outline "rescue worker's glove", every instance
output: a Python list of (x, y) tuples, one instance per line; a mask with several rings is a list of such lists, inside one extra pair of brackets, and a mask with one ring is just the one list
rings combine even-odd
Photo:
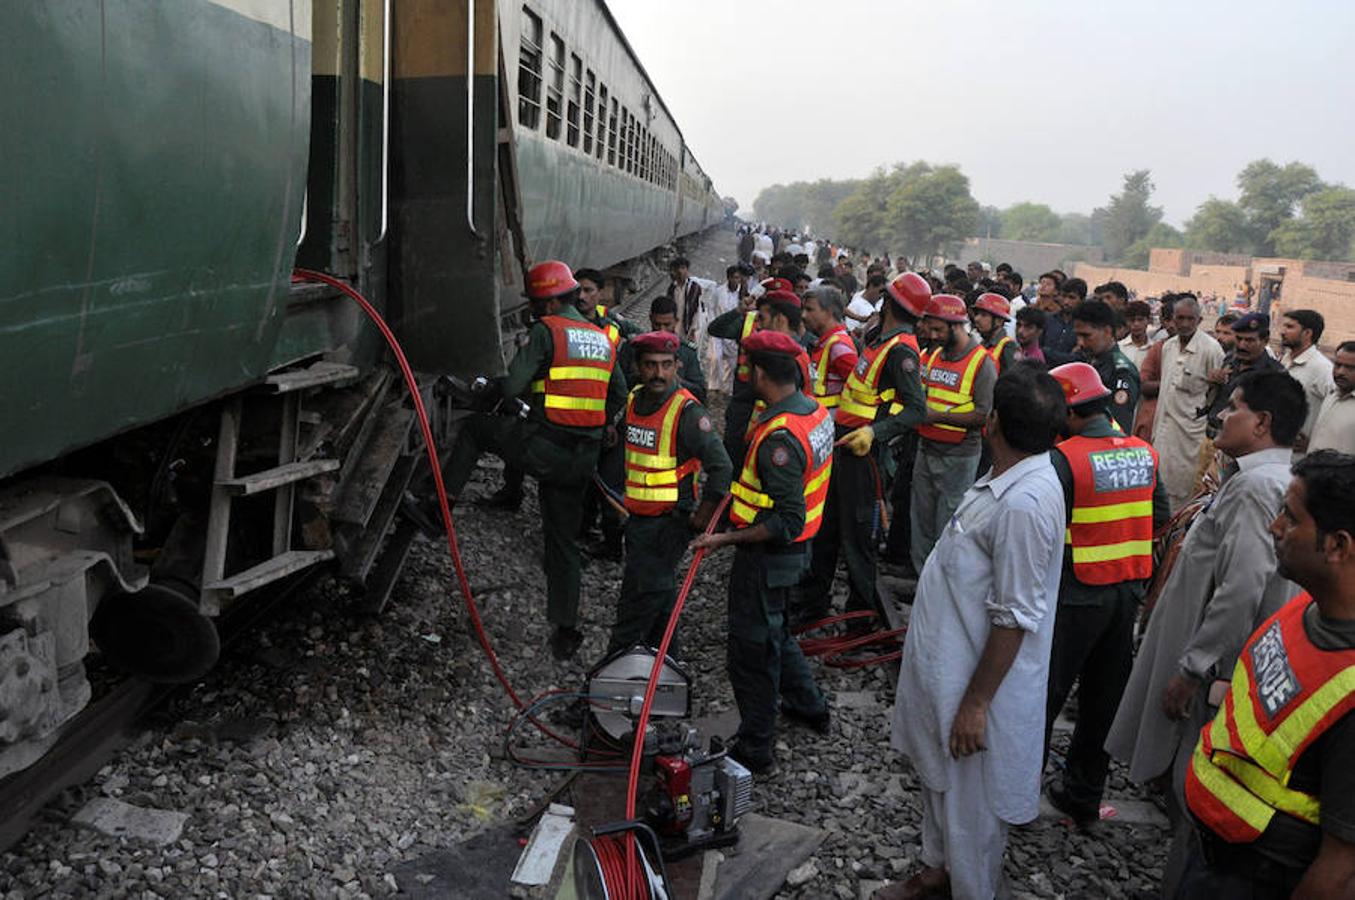
[(837, 446), (845, 447), (858, 457), (867, 455), (873, 446), (875, 434), (871, 425), (865, 425), (850, 432), (837, 441)]

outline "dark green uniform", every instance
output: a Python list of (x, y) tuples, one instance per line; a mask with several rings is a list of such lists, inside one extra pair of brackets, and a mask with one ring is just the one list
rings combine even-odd
[(1137, 368), (1122, 352), (1117, 345), (1112, 344), (1110, 349), (1097, 357), (1086, 359), (1095, 368), (1103, 383), (1112, 392), (1109, 401), (1109, 413), (1125, 434), (1132, 434), (1135, 411), (1140, 394), (1140, 377)]
[[(694, 476), (687, 476), (679, 484), (677, 505), (666, 515), (651, 516), (631, 513), (625, 525), (625, 563), (615, 625), (612, 629), (608, 653), (642, 642), (657, 648), (677, 596), (676, 569), (692, 536), (688, 520), (696, 506)], [(688, 403), (679, 417), (677, 429), (677, 463), (699, 457), (705, 475), (702, 496), (718, 498), (728, 493), (733, 467), (706, 409), (699, 403)], [(638, 414), (652, 415), (677, 389), (677, 384), (657, 400), (640, 388), (636, 388), (635, 409)]]
[[(806, 544), (791, 542), (803, 529), (805, 518), (803, 475), (809, 463), (797, 439), (783, 430), (764, 438), (758, 449), (757, 469), (763, 492), (772, 498), (773, 508), (760, 510), (754, 524), (766, 524), (771, 536), (767, 542), (737, 545), (729, 577), (727, 667), (741, 719), (738, 734), (740, 757), (760, 767), (770, 764), (778, 705), (799, 716), (810, 719), (826, 715), (826, 702), (786, 621), (787, 601), (807, 568)], [(814, 411), (817, 402), (797, 392), (764, 410), (761, 421), (784, 412), (806, 414)]]
[[(997, 362), (999, 375), (1011, 370), (1019, 361), (1017, 353), (1019, 346), (1015, 339), (1007, 341), (995, 362)], [(984, 338), (983, 345), (990, 350), (1006, 335), (1005, 328), (999, 328), (989, 337)], [(985, 468), (981, 466), (980, 471), (985, 471)]]
[[(879, 384), (880, 392), (894, 390), (893, 403), (903, 404), (897, 415), (889, 415), (889, 403), (880, 404), (873, 427), (877, 436), (869, 454), (859, 457), (846, 448), (836, 448), (821, 529), (812, 542), (811, 564), (796, 611), (796, 622), (815, 620), (829, 611), (832, 585), (840, 554), (847, 568), (850, 591), (847, 610), (874, 610), (878, 549), (879, 510), (878, 501), (884, 489), (882, 466), (885, 447), (890, 440), (913, 430), (925, 418), (925, 397), (920, 380), (920, 356), (909, 346), (901, 342), (891, 349), (884, 361)], [(875, 329), (866, 337), (863, 353), (906, 331), (901, 327), (885, 332)], [(840, 438), (856, 428), (838, 425), (835, 434)], [(858, 364), (858, 371), (866, 365), (864, 354)]]
[[(741, 465), (744, 454), (744, 438), (756, 399), (751, 380), (741, 381), (735, 376), (725, 416), (724, 442), (728, 454), (735, 463)], [(738, 343), (741, 338), (746, 310), (736, 308), (720, 315), (709, 323), (707, 331), (711, 337), (733, 340)]]
[[(547, 422), (538, 396), (529, 394), (531, 382), (544, 376), (554, 356), (553, 338), (546, 325), (535, 321), (528, 332), (528, 342), (516, 354), (502, 383), (504, 396), (530, 397), (532, 408), (528, 419), (477, 413), (465, 420), (443, 472), (447, 493), (459, 497), (481, 454), (487, 451), (538, 479), (544, 543), (544, 567), (548, 585), (548, 621), (556, 627), (577, 628), (580, 574), (580, 557), (576, 541), (585, 491), (595, 466), (604, 428), (565, 427)], [(625, 406), (625, 380), (614, 370), (608, 387), (607, 412), (609, 421)], [(578, 321), (587, 321), (570, 305), (563, 305), (557, 315)]]
[[(1064, 558), (1049, 667), (1044, 751), (1047, 755), (1053, 724), (1077, 681), (1079, 694), (1079, 714), (1067, 755), (1062, 790), (1068, 801), (1092, 819), (1100, 805), (1110, 760), (1103, 746), (1133, 666), (1133, 631), (1147, 583), (1139, 580), (1103, 585), (1082, 584), (1075, 575), (1071, 545), (1065, 545)], [(1050, 461), (1064, 489), (1066, 508), (1070, 516), (1074, 503), (1074, 479), (1069, 461), (1061, 452), (1051, 452)], [(1171, 513), (1164, 481), (1157, 475), (1152, 496), (1154, 532), (1164, 527)], [(1080, 435), (1090, 438), (1114, 437), (1117, 433), (1107, 418), (1101, 417), (1086, 426)]]

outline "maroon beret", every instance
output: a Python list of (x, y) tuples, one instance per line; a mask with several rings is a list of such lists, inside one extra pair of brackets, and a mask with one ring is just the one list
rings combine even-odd
[(742, 348), (749, 353), (766, 353), (790, 356), (794, 357), (805, 354), (805, 348), (790, 335), (780, 332), (768, 330), (758, 330), (742, 340)]
[(665, 331), (654, 331), (630, 337), (629, 342), (632, 349), (637, 356), (644, 353), (676, 354), (679, 344), (678, 338), (674, 333)]
[(767, 302), (775, 304), (783, 304), (792, 306), (798, 308), (802, 306), (801, 298), (792, 291), (788, 290), (777, 289), (769, 291), (759, 298), (759, 302)]

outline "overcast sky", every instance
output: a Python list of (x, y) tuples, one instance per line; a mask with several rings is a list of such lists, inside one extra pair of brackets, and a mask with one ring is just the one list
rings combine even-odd
[(1180, 225), (1208, 195), (1236, 198), (1235, 175), (1250, 159), (1307, 161), (1325, 180), (1355, 185), (1355, 0), (1075, 2), (1071, 0), (967, 0), (875, 2), (864, 0), (607, 0), (716, 189), (737, 199), (747, 215), (760, 188), (777, 182), (866, 176), (876, 166), (917, 159), (960, 165), (978, 202), (1003, 207), (1024, 199), (1047, 203), (1060, 212), (1089, 211), (1119, 189), (1124, 172), (1149, 167), (1168, 221)]

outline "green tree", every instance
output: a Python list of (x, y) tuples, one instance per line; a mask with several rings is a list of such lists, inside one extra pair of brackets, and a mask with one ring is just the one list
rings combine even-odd
[(1002, 236), (1010, 240), (1044, 242), (1054, 242), (1058, 240), (1063, 223), (1059, 215), (1047, 205), (1026, 201), (1009, 206), (1002, 214)]
[(1125, 175), (1122, 192), (1112, 196), (1104, 211), (1104, 221), (1102, 227), (1103, 244), (1107, 257), (1113, 260), (1122, 260), (1133, 245), (1148, 234), (1155, 224), (1161, 220), (1163, 210), (1148, 203), (1155, 188), (1148, 169), (1131, 172)]
[(799, 230), (810, 228), (821, 233), (831, 228), (833, 209), (855, 190), (860, 181), (822, 179), (815, 182), (797, 182), (771, 185), (763, 189), (755, 199), (753, 209), (756, 218), (774, 225)]
[(955, 165), (944, 165), (933, 168), (923, 162), (895, 171), (896, 182), (886, 204), (887, 220), (895, 246), (914, 256), (926, 256), (938, 251), (945, 244), (961, 240), (972, 235), (979, 218), (980, 206), (970, 193), (969, 180)]
[[(1321, 189), (1323, 185), (1315, 170), (1306, 164), (1293, 161), (1281, 167), (1267, 158), (1250, 162), (1236, 177), (1240, 193), (1238, 204), (1247, 215), (1256, 255), (1272, 256), (1276, 253), (1275, 231), (1292, 219), (1300, 203), (1305, 196)], [(1294, 240), (1291, 230), (1289, 240)]]
[(886, 201), (890, 191), (891, 176), (881, 167), (858, 184), (854, 191), (840, 202), (833, 212), (836, 240), (850, 246), (861, 247), (871, 245), (885, 247), (888, 231), (886, 224)]
[(1246, 214), (1237, 203), (1212, 197), (1200, 204), (1192, 218), (1185, 223), (1185, 247), (1228, 253), (1248, 253), (1251, 248), (1252, 234)]
[(1285, 222), (1272, 232), (1271, 237), (1276, 252), (1282, 256), (1309, 259), (1343, 260), (1352, 258), (1352, 243), (1355, 239), (1355, 190), (1342, 186), (1331, 186), (1305, 195), (1301, 202), (1302, 216)]
[(1094, 223), (1092, 217), (1082, 213), (1066, 213), (1061, 216), (1058, 230), (1054, 242), (1078, 245), (1100, 245), (1100, 227), (1099, 222)]
[(1147, 269), (1150, 259), (1150, 250), (1155, 247), (1171, 248), (1184, 246), (1183, 234), (1175, 228), (1165, 223), (1156, 222), (1146, 234), (1138, 239), (1124, 251), (1121, 261), (1128, 268)]

